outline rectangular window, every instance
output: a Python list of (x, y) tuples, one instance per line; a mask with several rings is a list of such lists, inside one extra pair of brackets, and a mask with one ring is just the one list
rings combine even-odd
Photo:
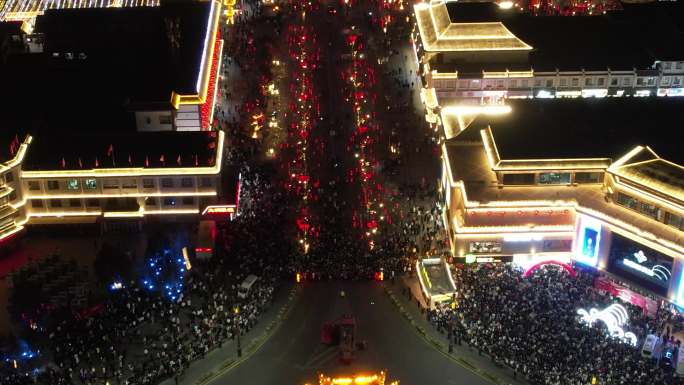
[(212, 187), (213, 184), (212, 179), (213, 178), (207, 177), (202, 177), (200, 181), (200, 186), (203, 187)]
[(77, 207), (81, 207), (81, 200), (79, 199), (69, 199), (69, 207), (75, 208)]
[(96, 189), (97, 187), (97, 181), (94, 179), (86, 179), (84, 183), (85, 188), (88, 189)]
[(70, 190), (79, 190), (79, 180), (77, 179), (69, 179), (71, 180), (67, 180), (67, 189)]
[(458, 82), (458, 88), (463, 89), (463, 88), (467, 88), (467, 83), (469, 83), (465, 80), (461, 80), (459, 81)]
[(86, 202), (86, 207), (100, 207), (100, 200), (98, 199), (87, 199)]
[(13, 173), (11, 172), (9, 172), (5, 174), (5, 182), (8, 183), (13, 182), (14, 180)]
[(529, 80), (525, 79), (523, 79), (522, 82), (522, 87), (524, 88), (528, 88), (529, 86)]
[(632, 78), (628, 77), (624, 77), (623, 80), (623, 85), (626, 86), (631, 86), (632, 84)]
[(105, 180), (103, 183), (103, 189), (118, 189), (119, 187), (119, 181), (117, 180)]
[(639, 211), (643, 214), (652, 218), (657, 219), (659, 210), (657, 206), (650, 204), (642, 202), (640, 202), (639, 207)]
[(634, 198), (628, 195), (621, 192), (619, 192), (618, 195), (617, 199), (617, 203), (625, 207), (636, 210), (638, 205), (638, 201)]
[(148, 207), (152, 206), (156, 206), (157, 204), (156, 198), (152, 197), (147, 197), (145, 200), (145, 206)]
[(597, 80), (597, 85), (600, 86), (604, 86), (605, 82), (605, 78), (601, 77), (600, 76)]
[(470, 242), (469, 247), (469, 253), (502, 253), (502, 243), (495, 241), (478, 241), (476, 242)]
[(34, 208), (43, 208), (43, 201), (41, 200), (32, 200), (31, 203), (31, 207)]
[(53, 208), (60, 208), (62, 207), (62, 203), (61, 200), (57, 199), (53, 200), (50, 200), (50, 207)]
[(684, 63), (682, 62), (677, 62), (676, 65), (676, 69), (679, 70), (683, 69), (684, 65)]
[(610, 85), (613, 86), (617, 86), (618, 84), (618, 80), (620, 79), (616, 78), (611, 78), (611, 80)]
[(502, 89), (500, 88), (504, 88), (504, 80), (497, 80), (496, 87)]
[(676, 86), (681, 84), (681, 77), (674, 77), (673, 80), (673, 85), (675, 85)]
[(40, 185), (38, 181), (30, 181), (29, 180), (28, 185), (29, 190), (34, 191), (40, 190)]
[(162, 187), (166, 188), (170, 188), (174, 187), (174, 182), (172, 178), (162, 178), (161, 183)]
[(592, 86), (593, 84), (593, 79), (591, 78), (585, 78), (585, 85), (588, 86)]
[(529, 173), (522, 174), (503, 174), (503, 181), (504, 185), (531, 185), (535, 184), (535, 174)]
[(542, 80), (540, 79), (535, 79), (534, 82), (534, 87), (541, 87), (542, 83)]
[(684, 229), (684, 221), (681, 217), (668, 212), (668, 213), (665, 214), (665, 223), (670, 226), (674, 227), (678, 229)]
[(143, 188), (149, 189), (155, 187), (155, 183), (154, 179), (146, 178), (144, 179), (143, 180)]
[(559, 173), (552, 172), (548, 173), (539, 173), (539, 184), (570, 184), (571, 174), (569, 173)]
[(638, 86), (640, 86), (644, 85), (644, 79), (640, 77), (638, 78), (637, 79), (636, 85)]
[(163, 203), (164, 206), (175, 206), (176, 204), (175, 198), (169, 197), (168, 198), (164, 198)]
[(663, 65), (663, 69), (668, 70), (671, 68), (671, 63), (669, 62), (664, 62)]
[(183, 205), (194, 205), (195, 203), (195, 201), (193, 197), (183, 197), (182, 202)]
[(122, 187), (126, 189), (132, 189), (137, 188), (137, 181), (134, 179), (124, 179), (122, 183)]
[(52, 181), (48, 181), (47, 186), (49, 191), (50, 190), (58, 190), (59, 188), (59, 182), (55, 180), (50, 180)]
[(562, 87), (566, 87), (567, 85), (567, 79), (565, 78), (561, 78), (560, 81), (560, 86)]
[(571, 83), (572, 87), (577, 87), (579, 84), (579, 79), (577, 78), (572, 78)]
[(509, 88), (517, 88), (517, 80), (515, 79), (511, 79), (513, 80), (510, 80), (509, 84)]
[(604, 174), (601, 172), (575, 172), (575, 183), (581, 183), (579, 184), (590, 183), (602, 183)]
[(171, 115), (160, 115), (159, 118), (159, 124), (162, 124), (167, 125), (171, 124)]
[(181, 186), (185, 188), (189, 188), (194, 186), (194, 184), (192, 178), (182, 178), (181, 181)]

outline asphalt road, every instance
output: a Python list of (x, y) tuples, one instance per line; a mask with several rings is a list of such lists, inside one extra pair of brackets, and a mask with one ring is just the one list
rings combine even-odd
[[(426, 343), (399, 313), (386, 295), (380, 283), (368, 282), (318, 282), (303, 284), (300, 295), (289, 316), (271, 338), (252, 356), (241, 364), (213, 381), (212, 385), (226, 384), (255, 385), (300, 385), (307, 382), (316, 383), (317, 374), (321, 372), (327, 375), (354, 375), (367, 372), (388, 371), (388, 378), (399, 380), (401, 385), (435, 385), (448, 384), (483, 385), (489, 382), (460, 366)], [(320, 344), (320, 327), (323, 322), (336, 319), (346, 312), (356, 316), (358, 339), (367, 339), (368, 349), (356, 353), (356, 357), (350, 366), (340, 363), (336, 348)], [(346, 296), (340, 297), (340, 290), (345, 290)]]

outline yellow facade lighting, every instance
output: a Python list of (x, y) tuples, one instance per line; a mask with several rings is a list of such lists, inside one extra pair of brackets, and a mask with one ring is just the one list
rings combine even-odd
[(221, 172), (225, 132), (218, 130), (218, 143), (216, 153), (216, 160), (214, 166), (181, 168), (177, 167), (163, 168), (143, 168), (139, 167), (133, 168), (109, 168), (82, 170), (61, 170), (39, 171), (22, 171), (22, 178), (26, 179), (43, 178), (67, 178), (90, 177), (94, 178), (117, 177), (156, 176), (170, 176), (203, 175), (215, 175)]
[(220, 13), (221, 4), (217, 1), (211, 0), (211, 4), (210, 13), (207, 26), (207, 34), (205, 37), (205, 42), (202, 55), (201, 63), (196, 86), (197, 94), (181, 95), (172, 90), (171, 97), (171, 103), (176, 110), (183, 104), (202, 104), (206, 102), (211, 71), (212, 61), (214, 54), (216, 39), (216, 34)]
[(59, 218), (64, 217), (93, 216), (99, 216), (103, 213), (100, 211), (71, 211), (73, 212), (65, 211), (60, 211), (58, 212), (32, 212), (28, 213), (28, 217), (35, 217), (40, 218), (51, 217), (55, 217)]
[(177, 192), (157, 193), (152, 192), (148, 193), (125, 193), (103, 194), (72, 194), (50, 195), (31, 195), (27, 196), (27, 200), (39, 200), (62, 199), (73, 199), (104, 198), (115, 198), (138, 197), (169, 197), (206, 196), (216, 196), (218, 192), (199, 192), (175, 191)]
[(143, 209), (138, 211), (126, 212), (105, 212), (103, 213), (103, 217), (108, 218), (142, 218), (144, 215)]
[(9, 231), (3, 234), (0, 234), (0, 241), (12, 236), (13, 235), (19, 232), (24, 229), (24, 226), (17, 226), (15, 227)]
[(16, 153), (13, 158), (7, 161), (0, 164), (0, 172), (6, 171), (22, 163), (27, 151), (28, 147), (33, 139), (31, 136), (27, 136), (23, 142), (19, 147)]
[(502, 78), (531, 78), (535, 75), (533, 70), (525, 71), (511, 71), (507, 70), (500, 72), (493, 72), (483, 71), (483, 78), (487, 79)]

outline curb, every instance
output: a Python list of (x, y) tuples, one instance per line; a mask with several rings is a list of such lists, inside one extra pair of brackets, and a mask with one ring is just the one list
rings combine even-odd
[(297, 285), (291, 289), (286, 302), (277, 313), (275, 317), (266, 327), (263, 333), (251, 341), (244, 350), (244, 353), (240, 359), (230, 358), (223, 361), (217, 371), (211, 371), (198, 379), (194, 385), (205, 385), (210, 383), (248, 359), (258, 351), (273, 334), (277, 331), (284, 320), (286, 319), (293, 307), (293, 302), (296, 296), (297, 290)]
[(409, 314), (391, 290), (385, 286), (384, 290), (392, 302), (402, 315), (416, 331), (419, 336), (438, 351), (457, 364), (487, 381), (496, 385), (503, 385), (508, 383), (495, 376), (486, 371), (481, 369), (464, 357), (449, 353), (443, 342), (436, 339), (429, 335), (427, 331), (422, 326), (418, 325), (411, 314)]

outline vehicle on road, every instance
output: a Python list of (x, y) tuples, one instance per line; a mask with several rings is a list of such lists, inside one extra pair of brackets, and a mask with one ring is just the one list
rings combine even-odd
[(655, 335), (651, 334), (645, 338), (641, 351), (642, 357), (649, 358), (654, 358), (659, 338)]
[(214, 246), (216, 230), (216, 224), (214, 220), (203, 220), (199, 223), (197, 239), (197, 243), (195, 249), (195, 254), (198, 259), (210, 259), (213, 255)]
[(238, 298), (243, 299), (247, 298), (254, 284), (258, 281), (259, 277), (255, 275), (250, 275), (245, 278), (245, 279), (241, 284), (238, 289)]
[(340, 361), (346, 364), (350, 364), (354, 357), (354, 354), (357, 346), (356, 339), (356, 321), (354, 317), (350, 315), (345, 315), (334, 321), (330, 322), (325, 322), (321, 327), (321, 343), (328, 345), (338, 345), (339, 349)]

